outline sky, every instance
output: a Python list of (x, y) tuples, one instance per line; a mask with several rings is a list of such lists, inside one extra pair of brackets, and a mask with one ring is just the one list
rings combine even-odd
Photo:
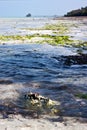
[(31, 13), (32, 16), (50, 16), (55, 15), (62, 16), (68, 12), (72, 10), (87, 6), (87, 0), (0, 0), (0, 17), (24, 17), (29, 13)]

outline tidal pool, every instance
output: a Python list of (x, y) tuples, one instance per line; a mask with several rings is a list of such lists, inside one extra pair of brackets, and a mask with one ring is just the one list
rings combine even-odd
[[(67, 116), (75, 116), (87, 117), (87, 99), (82, 99), (78, 97), (74, 96), (76, 95), (83, 94), (87, 94), (87, 55), (86, 54), (82, 61), (82, 65), (78, 60), (78, 59), (82, 59), (81, 54), (77, 53), (79, 48), (68, 47), (56, 46), (52, 46), (48, 44), (27, 43), (25, 44), (8, 44), (0, 45), (0, 114), (7, 113), (5, 114), (13, 113), (11, 114), (18, 113), (25, 114), (25, 109), (24, 111), (23, 107), (21, 111), (23, 94), (30, 92), (36, 92), (41, 94), (39, 95), (42, 95), (54, 100), (60, 102), (60, 108), (62, 115)], [(11, 34), (20, 34), (24, 35), (26, 33), (20, 28), (25, 27), (36, 27), (44, 25), (47, 23), (49, 23), (49, 19), (40, 19), (36, 19), (36, 21), (32, 19), (25, 19), (21, 21), (21, 19), (11, 20), (1, 19), (0, 22), (0, 31), (1, 29), (0, 34), (8, 35)], [(69, 35), (75, 36), (76, 33), (76, 38), (78, 38), (78, 29), (80, 29), (76, 27), (73, 33), (73, 28), (70, 34), (70, 32), (69, 31)], [(83, 48), (82, 49), (82, 53), (87, 54), (87, 50)], [(51, 23), (55, 23), (57, 21), (50, 20)], [(67, 64), (64, 64), (66, 60)], [(84, 38), (82, 34), (81, 36)], [(82, 28), (82, 23), (81, 26)], [(81, 27), (80, 30), (82, 29)], [(81, 35), (81, 30), (80, 33)], [(71, 60), (70, 58), (71, 55)]]

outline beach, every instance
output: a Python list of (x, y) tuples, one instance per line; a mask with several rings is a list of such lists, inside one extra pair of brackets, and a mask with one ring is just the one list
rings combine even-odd
[[(3, 130), (46, 130), (50, 129), (51, 130), (86, 130), (87, 128), (87, 73), (86, 75), (87, 69), (87, 20), (85, 17), (76, 19), (78, 18), (72, 18), (20, 18), (14, 19), (10, 18), (5, 20), (4, 18), (0, 19), (0, 129)], [(30, 106), (26, 107), (27, 105), (26, 99), (24, 99), (24, 95), (30, 92), (41, 95), (50, 101), (56, 102), (51, 107), (47, 106), (40, 109), (40, 107), (33, 109)]]

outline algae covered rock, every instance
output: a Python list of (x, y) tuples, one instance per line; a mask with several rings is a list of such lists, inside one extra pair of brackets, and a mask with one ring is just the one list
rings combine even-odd
[(55, 101), (43, 96), (39, 95), (38, 93), (34, 93), (30, 92), (31, 93), (28, 93), (24, 95), (25, 103), (25, 107), (29, 109), (30, 110), (32, 110), (39, 113), (44, 113), (55, 114), (59, 112), (59, 108), (60, 104), (59, 102)]

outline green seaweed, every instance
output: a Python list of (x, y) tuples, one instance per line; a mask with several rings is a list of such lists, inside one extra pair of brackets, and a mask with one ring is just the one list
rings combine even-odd
[[(76, 40), (72, 40), (70, 36), (64, 35), (53, 35), (55, 34), (51, 35), (47, 34), (43, 34), (35, 33), (37, 34), (27, 35), (23, 35), (25, 36), (19, 35), (0, 35), (0, 41), (2, 43), (1, 41), (6, 42), (7, 41), (14, 40), (15, 41), (16, 40), (23, 41), (23, 42), (27, 40), (28, 40), (29, 43), (35, 43), (33, 42), (38, 43), (47, 43), (52, 45), (56, 45), (69, 46), (77, 47), (78, 48), (83, 47), (87, 47), (87, 42), (81, 42)], [(37, 39), (35, 42), (33, 38), (37, 38)], [(43, 39), (40, 39), (41, 38)]]
[(67, 30), (67, 26), (65, 24), (61, 23), (58, 23), (54, 24), (46, 24), (43, 28), (43, 29), (48, 30), (62, 30), (60, 29), (64, 30)]
[(11, 35), (7, 36), (9, 35), (4, 36), (6, 35), (1, 35), (0, 38), (0, 40), (4, 41), (15, 40), (21, 40), (19, 39), (23, 40), (24, 37), (19, 35)]
[(58, 23), (54, 24), (47, 24), (43, 27), (41, 28), (44, 30), (52, 30), (54, 34), (63, 34), (67, 32), (69, 28), (68, 26), (63, 23)]
[(87, 99), (87, 92), (86, 94), (80, 93), (79, 93), (75, 95), (77, 97), (83, 99)]
[(58, 34), (62, 34), (66, 32), (67, 30), (68, 32), (69, 25), (67, 25), (63, 23), (57, 22), (59, 23), (51, 24), (47, 24), (42, 27), (36, 28), (21, 28), (21, 30), (39, 30), (37, 31), (42, 30), (52, 30), (55, 35), (55, 33)]
[(0, 40), (4, 41), (17, 40), (23, 40), (21, 41), (28, 39), (30, 39), (34, 36), (28, 35), (23, 36), (21, 35), (1, 35), (0, 38)]
[(73, 41), (69, 39), (71, 38), (68, 36), (59, 36), (55, 35), (41, 34), (34, 34), (32, 35), (27, 35), (23, 36), (19, 35), (11, 35), (7, 36), (3, 35), (0, 36), (0, 40), (5, 41), (15, 40), (19, 40), (24, 41), (25, 40), (29, 40), (33, 38), (38, 37), (39, 38), (40, 37), (44, 39), (40, 41), (39, 39), (37, 42), (38, 43), (48, 43), (54, 45), (58, 45), (58, 44), (62, 45), (71, 43)]
[(83, 42), (85, 41), (79, 41), (78, 39), (78, 41), (72, 44), (72, 46), (78, 48), (82, 48), (87, 49), (84, 47), (87, 47), (87, 41)]
[(44, 42), (46, 42), (53, 45), (62, 45), (69, 44), (73, 41), (72, 39), (71, 41), (69, 36), (62, 36), (52, 35), (54, 36), (50, 35), (42, 35), (40, 36), (45, 38)]

